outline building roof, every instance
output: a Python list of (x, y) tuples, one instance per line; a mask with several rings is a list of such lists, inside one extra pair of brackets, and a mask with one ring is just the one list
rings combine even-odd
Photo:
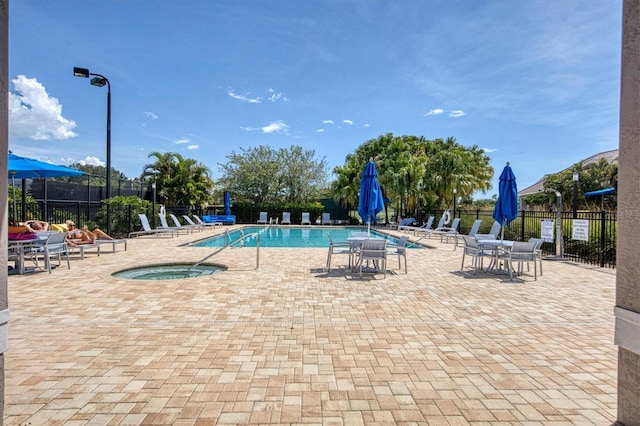
[[(593, 155), (583, 160), (582, 161), (583, 165), (587, 165), (593, 163), (597, 163), (604, 159), (610, 163), (617, 163), (618, 161), (619, 150), (615, 148), (614, 150), (606, 151)], [(532, 185), (519, 191), (518, 193), (518, 197), (523, 197), (529, 195), (538, 193), (544, 189), (544, 181), (549, 174), (545, 175)], [(568, 170), (572, 169), (574, 165), (572, 164), (571, 166), (556, 173), (561, 173)]]

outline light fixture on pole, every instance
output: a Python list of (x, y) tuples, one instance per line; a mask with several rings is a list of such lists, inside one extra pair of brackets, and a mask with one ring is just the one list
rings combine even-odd
[[(74, 67), (74, 76), (78, 77), (87, 78), (94, 76), (90, 81), (90, 84), (94, 86), (101, 87), (107, 86), (107, 117), (106, 140), (106, 191), (107, 199), (111, 199), (111, 93), (109, 80), (104, 75), (89, 72), (87, 68)], [(106, 213), (107, 227), (107, 233), (111, 234), (110, 206), (107, 205)]]
[(154, 172), (153, 177), (154, 179), (152, 185), (153, 194), (152, 205), (152, 213), (153, 225), (155, 228), (155, 217), (156, 215), (155, 210), (156, 196), (156, 192), (157, 176)]
[(579, 173), (578, 171), (574, 171), (572, 176), (573, 180), (573, 197), (572, 206), (573, 218), (576, 219), (577, 217), (577, 203), (578, 189)]
[(455, 219), (456, 215), (456, 206), (457, 190), (455, 187), (453, 190), (453, 216)]

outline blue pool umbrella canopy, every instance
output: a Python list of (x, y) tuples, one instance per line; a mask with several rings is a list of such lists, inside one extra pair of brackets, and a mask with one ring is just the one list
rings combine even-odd
[(501, 238), (504, 239), (504, 227), (509, 225), (518, 215), (518, 194), (516, 182), (516, 178), (508, 162), (500, 175), (499, 182), (499, 186), (498, 199), (495, 206), (493, 214), (493, 218), (502, 225), (502, 234)]
[(231, 209), (230, 211), (231, 205), (230, 195), (229, 191), (225, 191), (224, 194), (224, 215), (228, 215), (227, 216), (231, 214)]
[(370, 232), (370, 226), (375, 220), (378, 213), (384, 210), (384, 201), (382, 191), (378, 181), (378, 173), (375, 164), (371, 158), (363, 171), (361, 181), (358, 208), (358, 213), (366, 224), (367, 223), (368, 232)]
[(12, 180), (14, 207), (14, 219), (17, 220), (17, 207), (15, 197), (15, 179), (31, 179), (57, 177), (78, 176), (85, 174), (84, 172), (74, 169), (62, 166), (52, 164), (29, 158), (16, 155), (10, 152), (8, 155), (8, 177)]
[(84, 172), (74, 169), (48, 163), (25, 157), (18, 156), (12, 153), (8, 153), (8, 173), (10, 178), (25, 179), (31, 179), (57, 177), (76, 176), (84, 175)]

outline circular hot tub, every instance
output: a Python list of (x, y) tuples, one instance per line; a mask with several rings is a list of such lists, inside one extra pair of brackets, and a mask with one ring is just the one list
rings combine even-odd
[(193, 278), (211, 275), (224, 271), (228, 268), (224, 265), (214, 264), (202, 264), (195, 266), (190, 263), (172, 263), (168, 264), (155, 264), (125, 269), (113, 273), (112, 276), (120, 278), (139, 280), (173, 280), (178, 279)]

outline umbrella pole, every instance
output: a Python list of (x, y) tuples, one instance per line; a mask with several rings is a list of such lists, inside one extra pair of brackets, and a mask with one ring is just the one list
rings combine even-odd
[(506, 219), (503, 219), (501, 233), (501, 240), (504, 240), (504, 230)]
[(17, 205), (15, 187), (15, 177), (12, 173), (12, 184), (13, 198), (13, 220), (17, 222)]

